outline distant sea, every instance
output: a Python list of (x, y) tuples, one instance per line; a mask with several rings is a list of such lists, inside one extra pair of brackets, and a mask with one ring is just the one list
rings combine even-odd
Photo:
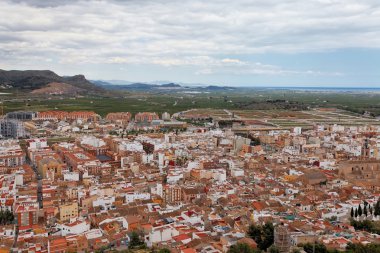
[(380, 92), (380, 87), (297, 87), (288, 86), (290, 87), (285, 87), (281, 86), (283, 87), (259, 87), (261, 88), (279, 90), (292, 90), (311, 91), (329, 91), (336, 92), (334, 91), (349, 92)]

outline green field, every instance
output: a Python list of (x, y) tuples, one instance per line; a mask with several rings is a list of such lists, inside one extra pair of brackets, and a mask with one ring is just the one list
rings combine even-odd
[(165, 112), (173, 113), (186, 110), (193, 108), (234, 108), (232, 103), (223, 102), (223, 98), (214, 98), (210, 99), (206, 97), (191, 98), (187, 97), (182, 98), (165, 95), (156, 96), (154, 95), (148, 95), (146, 96), (136, 96), (113, 98), (108, 97), (104, 98), (98, 97), (90, 97), (70, 99), (69, 98), (59, 99), (55, 98), (49, 99), (38, 99), (13, 101), (9, 100), (3, 102), (4, 113), (20, 110), (42, 111), (47, 110), (63, 110), (67, 111), (88, 110), (94, 111), (103, 116), (110, 112), (129, 112), (134, 113), (148, 111), (160, 113)]
[[(285, 116), (277, 112), (282, 109), (287, 110), (286, 105), (294, 103), (300, 107), (312, 108), (323, 107), (333, 107), (343, 109), (347, 111), (339, 115), (339, 119), (348, 119), (357, 116), (365, 111), (369, 111), (376, 116), (380, 115), (380, 93), (348, 92), (343, 93), (288, 90), (256, 89), (239, 90), (233, 91), (220, 91), (208, 93), (194, 94), (187, 94), (179, 92), (159, 93), (152, 93), (148, 92), (144, 93), (120, 92), (120, 95), (104, 97), (99, 96), (95, 97), (63, 98), (56, 96), (41, 98), (33, 98), (26, 94), (13, 96), (14, 95), (2, 95), (1, 99), (4, 113), (12, 111), (23, 110), (43, 111), (44, 110), (64, 110), (68, 111), (83, 110), (92, 110), (103, 116), (110, 112), (116, 112), (127, 111), (133, 113), (148, 111), (160, 113), (165, 112), (173, 113), (195, 108), (229, 109), (241, 117), (277, 117), (281, 118)], [(313, 118), (338, 117), (330, 112), (321, 112), (317, 115), (312, 116), (299, 112), (293, 112), (288, 118)], [(278, 104), (268, 102), (268, 100), (279, 100), (287, 102)]]

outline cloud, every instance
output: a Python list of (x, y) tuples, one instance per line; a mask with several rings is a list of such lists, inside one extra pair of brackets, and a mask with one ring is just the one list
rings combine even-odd
[(227, 74), (238, 75), (274, 75), (278, 76), (289, 75), (319, 76), (343, 76), (343, 74), (338, 72), (326, 72), (309, 70), (303, 71), (298, 70), (286, 69), (280, 66), (274, 65), (265, 64), (258, 62), (251, 62), (243, 61), (236, 59), (223, 59), (219, 61), (215, 60), (211, 61), (214, 63), (205, 65), (203, 69), (200, 70), (196, 73), (199, 75)]
[(308, 52), (320, 52), (348, 48), (380, 48), (380, 7), (377, 0), (311, 0), (307, 1), (295, 0), (215, 0), (205, 1), (201, 0), (129, 1), (108, 1), (102, 0), (84, 1), (65, 1), (11, 0), (0, 4), (0, 54), (5, 62), (11, 63), (22, 61), (33, 66), (39, 57), (51, 59), (57, 64), (150, 64), (168, 67), (183, 66), (198, 66), (198, 73), (214, 73), (218, 72), (256, 74), (299, 74), (328, 75), (332, 73), (315, 70), (306, 71), (288, 70), (282, 67), (255, 63), (239, 59), (238, 55), (248, 55), (253, 57), (258, 54), (272, 53), (285, 54), (294, 54)]

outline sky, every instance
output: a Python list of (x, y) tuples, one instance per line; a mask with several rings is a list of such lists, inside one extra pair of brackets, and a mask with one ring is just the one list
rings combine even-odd
[(61, 75), (83, 74), (90, 80), (125, 80), (137, 82), (166, 81), (185, 83), (239, 86), (269, 86), (380, 87), (380, 0), (198, 0), (111, 0), (103, 1), (51, 0), (0, 0), (0, 69), (49, 69)]

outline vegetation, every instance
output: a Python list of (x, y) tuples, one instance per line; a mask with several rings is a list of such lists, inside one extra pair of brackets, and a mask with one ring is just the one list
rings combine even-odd
[(146, 247), (144, 243), (140, 238), (140, 236), (137, 232), (133, 231), (130, 235), (129, 238), (130, 236), (129, 248), (132, 249), (140, 248), (144, 248)]
[(14, 221), (14, 216), (12, 212), (11, 213), (8, 209), (5, 211), (1, 210), (0, 213), (0, 225), (8, 225), (13, 223)]
[(24, 94), (14, 91), (9, 95), (1, 95), (1, 100), (3, 103), (4, 113), (17, 110), (53, 110), (53, 109), (70, 111), (81, 110), (92, 110), (103, 116), (110, 112), (117, 112), (128, 111), (134, 114), (138, 112), (147, 111), (153, 111), (159, 113), (167, 112), (172, 113), (188, 110), (194, 108), (202, 108), (225, 109), (231, 110), (235, 109), (250, 110), (254, 109), (259, 110), (286, 110), (290, 112), (295, 109), (307, 110), (308, 107), (335, 107), (361, 114), (367, 111), (375, 115), (380, 115), (380, 94), (376, 93), (370, 94), (362, 92), (347, 92), (341, 93), (337, 92), (309, 91), (301, 91), (295, 92), (291, 90), (259, 89), (238, 89), (233, 91), (213, 91), (212, 94), (208, 93), (193, 94), (158, 92), (131, 92), (121, 91), (113, 95), (106, 94), (96, 95), (87, 95), (83, 97), (46, 96), (44, 97), (38, 96), (34, 97), (29, 94)]
[(228, 249), (228, 253), (258, 253), (261, 251), (252, 248), (247, 244), (242, 243), (238, 243), (236, 244), (231, 246), (229, 250)]
[(374, 207), (374, 216), (376, 216), (380, 215), (380, 197), (379, 199), (376, 203)]
[(358, 244), (351, 244), (350, 242), (346, 248), (346, 253), (380, 253), (380, 244), (370, 244), (366, 245)]
[(157, 252), (160, 253), (170, 253), (172, 252), (168, 249), (164, 248), (162, 249), (161, 249)]
[(378, 234), (380, 235), (380, 225), (377, 223), (373, 221), (368, 220), (358, 221), (354, 219), (351, 219), (350, 224), (357, 230), (364, 230), (368, 232)]
[(324, 244), (319, 243), (311, 244), (313, 243), (309, 243), (302, 245), (305, 252), (310, 253), (329, 253), (329, 252)]
[(264, 223), (266, 224), (262, 226), (260, 225), (254, 225), (254, 224), (250, 226), (247, 233), (257, 244), (259, 249), (266, 251), (274, 242), (274, 228), (273, 224), (268, 222), (269, 223)]
[(272, 246), (268, 248), (268, 252), (271, 253), (280, 253), (279, 249), (275, 246), (273, 244)]
[(363, 212), (362, 211), (361, 205), (359, 203), (358, 211), (358, 215), (361, 216), (362, 216)]
[(257, 137), (252, 137), (250, 136), (251, 141), (251, 145), (256, 146), (260, 145), (261, 143), (260, 139)]

